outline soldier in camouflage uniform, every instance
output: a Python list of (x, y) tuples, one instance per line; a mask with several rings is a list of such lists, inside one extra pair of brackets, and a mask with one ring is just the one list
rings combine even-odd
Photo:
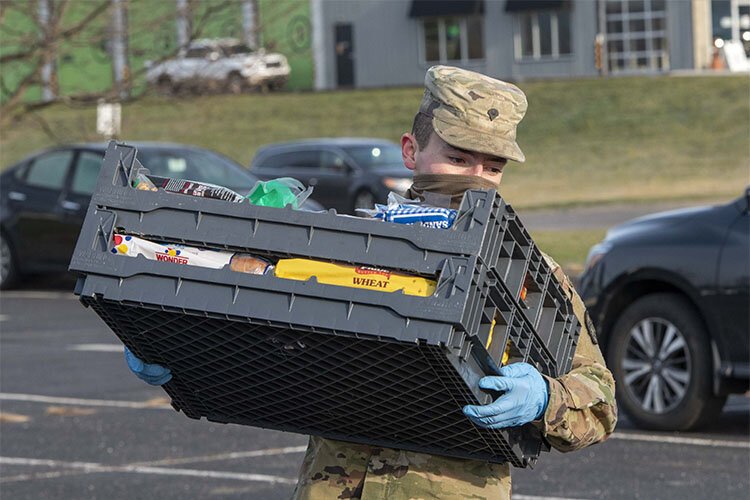
[[(405, 166), (414, 171), (414, 183), (408, 195), (413, 198), (426, 198), (428, 193), (450, 197), (455, 208), (465, 190), (497, 188), (508, 160), (523, 162), (525, 158), (516, 141), (516, 127), (525, 114), (527, 103), (524, 93), (513, 85), (472, 72), (452, 67), (437, 66), (429, 69), (425, 79), (426, 90), (411, 133), (402, 136), (402, 149)], [(340, 442), (311, 436), (294, 495), (295, 499), (411, 499), (430, 498), (453, 499), (506, 499), (511, 497), (510, 465), (442, 457), (407, 451)], [(604, 440), (613, 432), (617, 418), (614, 381), (599, 350), (593, 326), (582, 301), (561, 269), (553, 260), (545, 256), (572, 303), (582, 329), (570, 373), (556, 379), (542, 376), (531, 366), (537, 384), (546, 383), (546, 406), (520, 417), (511, 408), (512, 418), (499, 414), (484, 418), (476, 416), (492, 413), (490, 406), (498, 405), (510, 392), (500, 396), (494, 404), (463, 411), (478, 425), (511, 426), (533, 421), (553, 447), (564, 452), (576, 450)], [(485, 379), (507, 379), (501, 376)]]

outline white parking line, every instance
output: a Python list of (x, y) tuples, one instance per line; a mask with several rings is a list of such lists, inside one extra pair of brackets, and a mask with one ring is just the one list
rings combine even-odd
[[(289, 484), (296, 484), (296, 479), (271, 475), (188, 469), (165, 468), (140, 465), (108, 466), (96, 463), (80, 462), (69, 462), (54, 460), (44, 460), (13, 457), (0, 457), (0, 464), (57, 467), (69, 469), (76, 469), (84, 473), (105, 473), (117, 472), (195, 477), (221, 479), (231, 479), (245, 481), (254, 481)], [(59, 477), (66, 474), (62, 472), (53, 472), (40, 474), (25, 474), (0, 478), (0, 483), (16, 482), (34, 479)]]
[[(18, 475), (0, 478), (0, 483), (5, 483), (44, 479), (52, 479), (73, 474), (107, 473), (116, 472), (180, 476), (220, 479), (227, 479), (254, 482), (262, 482), (288, 484), (296, 484), (297, 479), (272, 475), (189, 469), (182, 469), (155, 467), (151, 465), (144, 465), (132, 464), (121, 466), (106, 466), (97, 463), (81, 462), (71, 462), (13, 457), (0, 457), (0, 464), (57, 467), (74, 470)], [(302, 452), (307, 448), (303, 446), (261, 450), (230, 454), (235, 458), (242, 456), (264, 456), (283, 453), (296, 452)], [(581, 500), (567, 497), (532, 496), (527, 495), (514, 495), (515, 500)], [(150, 463), (152, 464), (168, 462), (164, 460)], [(180, 461), (176, 458), (174, 462)], [(210, 457), (220, 457), (216, 455)]]
[(110, 352), (123, 353), (123, 344), (102, 344), (92, 343), (90, 344), (79, 344), (69, 345), (66, 350), (73, 351), (102, 352)]
[(262, 450), (257, 450), (242, 452), (233, 452), (211, 455), (160, 460), (143, 463), (138, 465), (160, 466), (163, 465), (176, 465), (180, 464), (230, 460), (257, 457), (301, 453), (306, 452), (307, 446), (296, 446), (292, 447), (274, 448)]
[(558, 497), (538, 496), (522, 495), (516, 494), (512, 495), (513, 500), (585, 500), (583, 499), (564, 497)]
[(0, 464), (13, 465), (45, 466), (48, 467), (63, 467), (81, 469), (93, 469), (101, 466), (101, 464), (89, 462), (69, 462), (56, 460), (44, 459), (19, 458), (17, 457), (0, 457)]
[(691, 438), (676, 436), (653, 435), (640, 433), (622, 432), (617, 432), (610, 436), (610, 439), (619, 439), (624, 440), (678, 444), (715, 447), (741, 448), (750, 449), (750, 442), (746, 441), (740, 442), (724, 440), (717, 440), (697, 438)]
[(0, 296), (0, 298), (5, 299), (9, 298), (12, 299), (32, 299), (55, 300), (63, 299), (76, 300), (79, 298), (72, 291), (58, 292), (30, 291), (14, 291), (10, 292), (4, 291)]
[[(12, 393), (0, 393), (0, 401), (14, 401), (66, 405), (142, 409), (149, 409), (172, 410), (171, 405), (163, 404), (158, 401), (147, 401), (141, 402), (72, 398)], [(685, 437), (668, 435), (650, 434), (631, 432), (616, 432), (609, 438), (624, 440), (702, 446), (731, 448), (750, 449), (750, 442), (746, 440), (741, 442), (725, 440)]]
[(37, 403), (71, 405), (80, 406), (109, 407), (139, 409), (173, 409), (169, 404), (156, 404), (152, 401), (137, 402), (135, 401), (123, 401), (105, 400), (72, 398), (44, 396), (40, 395), (5, 393), (0, 393), (0, 400), (10, 401), (33, 402)]

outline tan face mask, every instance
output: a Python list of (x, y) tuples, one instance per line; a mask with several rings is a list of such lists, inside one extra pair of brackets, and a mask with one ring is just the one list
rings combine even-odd
[(499, 190), (499, 184), (478, 176), (449, 174), (419, 174), (414, 176), (412, 185), (405, 195), (410, 199), (418, 199), (431, 205), (458, 209), (461, 202), (464, 192), (471, 189), (492, 189)]

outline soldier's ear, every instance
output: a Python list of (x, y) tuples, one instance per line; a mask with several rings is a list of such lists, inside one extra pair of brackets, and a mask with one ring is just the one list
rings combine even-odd
[(418, 145), (416, 139), (412, 133), (404, 133), (401, 138), (402, 160), (407, 169), (415, 170), (416, 166), (416, 156), (418, 152)]

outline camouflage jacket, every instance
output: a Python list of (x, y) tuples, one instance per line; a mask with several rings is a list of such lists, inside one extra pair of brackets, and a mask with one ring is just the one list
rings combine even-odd
[[(457, 499), (509, 499), (511, 495), (510, 465), (458, 459), (335, 441), (311, 436), (293, 498), (314, 500), (335, 499), (409, 499), (426, 498)], [(571, 372), (557, 379), (546, 377), (549, 388), (549, 402), (545, 414), (534, 424), (540, 427), (552, 447), (564, 452), (576, 450), (604, 440), (613, 432), (617, 419), (614, 381), (598, 347), (593, 327), (581, 299), (560, 267), (549, 257), (545, 256), (572, 302), (581, 327), (579, 341), (575, 352)]]

